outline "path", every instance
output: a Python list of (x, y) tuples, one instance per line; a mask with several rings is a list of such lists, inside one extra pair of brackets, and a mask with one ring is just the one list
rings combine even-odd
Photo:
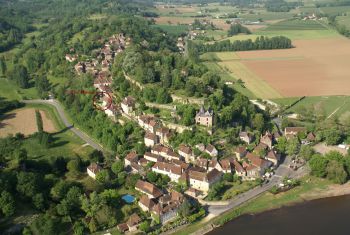
[(57, 111), (59, 115), (59, 117), (67, 128), (71, 130), (77, 136), (88, 144), (95, 149), (104, 152), (109, 152), (109, 151), (105, 149), (99, 144), (86, 134), (84, 132), (73, 126), (75, 124), (70, 124), (61, 105), (58, 101), (54, 99), (46, 100), (41, 100), (38, 99), (34, 100), (23, 100), (24, 103), (31, 104), (45, 104), (49, 105), (54, 106)]
[(333, 111), (326, 119), (328, 119), (332, 117), (335, 113), (347, 103), (345, 99), (343, 103), (343, 104)]

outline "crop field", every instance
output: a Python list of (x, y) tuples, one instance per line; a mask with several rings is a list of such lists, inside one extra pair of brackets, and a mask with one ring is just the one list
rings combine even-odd
[(349, 13), (345, 16), (339, 16), (336, 18), (338, 23), (345, 26), (346, 28), (350, 29), (350, 12), (347, 12)]
[(339, 6), (335, 7), (323, 7), (321, 8), (321, 12), (325, 13), (326, 14), (334, 15), (334, 14), (336, 15), (340, 13), (350, 12), (350, 6)]
[(306, 96), (350, 95), (350, 80), (347, 78), (350, 73), (350, 61), (346, 59), (350, 56), (350, 41), (340, 37), (336, 39), (304, 40), (297, 40), (293, 42), (296, 48), (285, 50), (255, 51), (241, 52), (236, 52), (241, 59), (241, 63), (245, 65), (251, 72), (265, 81), (278, 91), (285, 97)]
[(290, 20), (286, 20), (278, 22), (267, 27), (265, 30), (275, 31), (276, 30), (326, 30), (328, 29), (324, 26), (324, 22), (322, 22), (318, 20), (317, 21), (311, 20), (305, 20), (294, 19)]
[[(35, 114), (35, 109), (29, 108), (21, 109), (10, 112), (4, 115), (0, 123), (0, 137), (4, 137), (10, 134), (15, 134), (19, 132), (27, 136), (28, 135), (32, 134), (37, 131), (36, 119)], [(52, 132), (56, 131), (55, 127), (53, 123), (47, 116), (45, 112), (40, 111), (43, 121), (44, 131), (48, 132)]]

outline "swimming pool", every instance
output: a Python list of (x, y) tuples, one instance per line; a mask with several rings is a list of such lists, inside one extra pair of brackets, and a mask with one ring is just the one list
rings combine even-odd
[(130, 203), (129, 204), (134, 202), (135, 201), (135, 197), (129, 194), (125, 194), (127, 195), (123, 195), (122, 198), (126, 203)]

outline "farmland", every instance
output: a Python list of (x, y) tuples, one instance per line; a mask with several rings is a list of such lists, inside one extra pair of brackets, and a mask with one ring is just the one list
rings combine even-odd
[[(15, 134), (19, 132), (23, 133), (24, 135), (28, 135), (32, 134), (37, 131), (36, 121), (35, 116), (35, 110), (31, 108), (29, 109), (22, 109), (11, 112), (6, 114), (0, 124), (0, 137), (4, 137), (10, 134)], [(51, 120), (47, 116), (45, 112), (41, 111), (41, 115), (43, 120), (44, 131), (48, 132), (52, 132), (56, 130)]]

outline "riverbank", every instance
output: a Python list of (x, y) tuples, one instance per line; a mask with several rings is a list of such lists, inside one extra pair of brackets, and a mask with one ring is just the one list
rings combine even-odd
[(326, 179), (322, 179), (310, 176), (307, 176), (303, 178), (302, 177), (300, 186), (283, 193), (280, 193), (276, 195), (266, 192), (261, 195), (234, 209), (224, 213), (216, 217), (212, 217), (211, 215), (203, 220), (176, 231), (172, 234), (188, 235), (186, 234), (203, 235), (224, 224), (244, 214), (256, 214), (271, 210), (280, 208), (285, 206), (289, 206), (311, 200), (329, 197), (340, 196), (350, 194), (350, 182), (343, 185), (336, 185)]

